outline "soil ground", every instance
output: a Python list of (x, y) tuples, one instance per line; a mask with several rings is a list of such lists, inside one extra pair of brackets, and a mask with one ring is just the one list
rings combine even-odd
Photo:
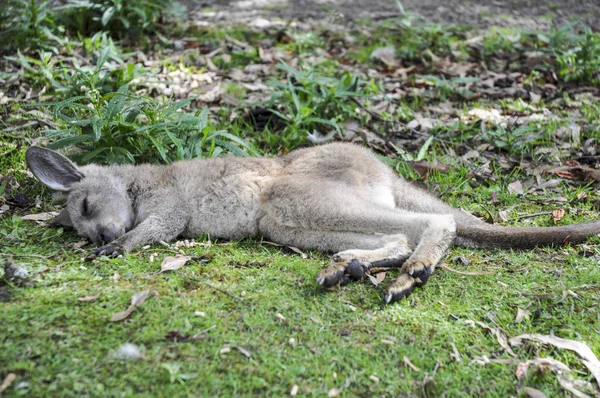
[[(487, 26), (503, 26), (536, 29), (547, 29), (554, 23), (560, 26), (571, 21), (580, 19), (593, 29), (597, 30), (600, 26), (600, 2), (596, 0), (554, 0), (550, 1), (530, 0), (478, 0), (474, 1), (448, 0), (441, 2), (437, 0), (403, 0), (402, 4), (407, 11), (422, 16), (427, 20), (433, 22)], [(187, 4), (191, 18), (215, 18), (221, 20), (242, 20), (259, 17), (303, 20), (310, 19), (322, 19), (334, 14), (341, 14), (351, 19), (363, 18), (380, 19), (396, 15), (400, 12), (394, 0), (343, 0), (339, 1), (323, 0), (207, 0), (195, 1), (185, 0), (181, 2)], [(211, 10), (217, 14), (201, 14), (202, 10)]]

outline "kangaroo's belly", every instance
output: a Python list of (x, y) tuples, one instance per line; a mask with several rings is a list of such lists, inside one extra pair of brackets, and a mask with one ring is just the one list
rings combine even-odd
[(237, 239), (258, 235), (258, 221), (260, 209), (260, 193), (263, 187), (270, 182), (271, 177), (249, 173), (222, 178), (206, 187), (206, 191), (191, 199), (190, 206), (192, 213), (183, 235), (188, 237), (192, 237), (207, 234), (212, 238)]

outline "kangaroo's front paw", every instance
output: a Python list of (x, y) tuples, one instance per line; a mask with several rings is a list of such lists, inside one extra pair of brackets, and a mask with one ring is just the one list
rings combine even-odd
[(415, 278), (407, 274), (403, 274), (391, 283), (388, 288), (384, 298), (387, 304), (397, 301), (409, 295), (414, 289), (418, 285)]
[(320, 272), (317, 278), (317, 282), (325, 288), (332, 288), (338, 286), (343, 286), (347, 284), (352, 280), (359, 280), (363, 278), (366, 272), (367, 268), (355, 259), (348, 261), (343, 260), (342, 258), (336, 255), (333, 259), (333, 262)]
[(123, 248), (116, 244), (112, 243), (112, 244), (105, 245), (98, 248), (89, 253), (89, 255), (85, 259), (86, 261), (90, 261), (98, 257), (103, 255), (111, 257), (115, 257), (119, 255), (124, 253)]

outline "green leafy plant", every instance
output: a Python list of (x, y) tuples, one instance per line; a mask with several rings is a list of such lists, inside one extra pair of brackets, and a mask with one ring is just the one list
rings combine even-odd
[(176, 382), (184, 385), (186, 381), (197, 377), (197, 373), (181, 373), (181, 365), (178, 363), (164, 363), (160, 366), (166, 369), (169, 375), (169, 382), (172, 384)]
[(50, 108), (55, 118), (62, 121), (66, 127), (45, 131), (51, 148), (69, 148), (71, 157), (78, 162), (83, 164), (92, 162), (101, 164), (151, 162), (170, 163), (174, 161), (199, 157), (215, 157), (226, 151), (242, 156), (255, 152), (243, 140), (222, 130), (216, 130), (209, 122), (208, 108), (190, 115), (181, 110), (190, 104), (192, 99), (175, 102), (168, 101), (162, 104), (152, 99), (129, 93), (129, 88), (126, 84), (117, 91), (102, 95), (94, 86), (92, 80), (87, 80), (87, 95), (74, 96), (63, 101), (36, 105)]
[(521, 153), (543, 142), (544, 136), (544, 129), (534, 125), (526, 125), (518, 127), (511, 125), (505, 127), (501, 125), (497, 125), (492, 129), (488, 130), (483, 134), (482, 138), (496, 148), (507, 151), (510, 153)]
[(462, 86), (479, 81), (479, 78), (471, 77), (461, 77), (453, 78), (448, 80), (442, 77), (429, 75), (421, 77), (427, 81), (433, 83), (434, 93), (436, 95), (443, 101), (449, 97), (470, 98), (474, 96), (473, 92), (465, 88), (461, 87)]
[(539, 65), (534, 66), (538, 70), (554, 69), (559, 78), (567, 82), (600, 84), (600, 34), (593, 32), (591, 28), (579, 20), (558, 28), (553, 28), (550, 32), (527, 31), (517, 31), (511, 36), (505, 35), (498, 30), (483, 39), (484, 55), (496, 54), (501, 51), (508, 54), (526, 50), (538, 52), (545, 56), (545, 61)]
[(559, 76), (568, 81), (584, 83), (589, 82), (600, 85), (600, 33), (594, 33), (586, 24), (581, 24), (584, 33), (573, 36), (567, 41), (568, 45), (559, 46), (555, 51), (557, 67)]
[(373, 85), (369, 85), (347, 72), (343, 73), (339, 78), (319, 77), (314, 70), (307, 71), (297, 70), (283, 63), (277, 67), (287, 73), (287, 79), (283, 82), (276, 81), (268, 83), (275, 89), (267, 106), (273, 114), (282, 122), (283, 127), (281, 131), (266, 131), (262, 138), (272, 146), (283, 146), (289, 150), (305, 143), (308, 135), (317, 132), (335, 132), (343, 134), (339, 123), (349, 118), (357, 118), (356, 110), (357, 105), (353, 100), (370, 95), (377, 88)]
[(135, 37), (154, 30), (161, 25), (156, 23), (162, 16), (164, 11), (172, 10), (173, 0), (140, 0), (136, 1), (122, 0), (67, 0), (66, 4), (56, 9), (61, 13), (56, 18), (68, 28), (83, 34), (90, 34), (105, 31), (109, 32), (112, 36), (120, 38), (127, 37)]
[(6, 57), (7, 60), (14, 61), (22, 67), (21, 75), (33, 83), (35, 87), (51, 87), (55, 89), (65, 88), (64, 86), (57, 77), (56, 74), (57, 68), (60, 68), (63, 61), (59, 61), (54, 55), (53, 53), (46, 51), (38, 51), (38, 56), (37, 57), (25, 55), (18, 51), (15, 57)]
[(22, 54), (19, 50), (16, 56), (5, 58), (18, 64), (22, 68), (20, 74), (36, 87), (43, 87), (50, 88), (55, 97), (70, 97), (84, 94), (81, 86), (94, 87), (103, 95), (115, 91), (120, 87), (126, 84), (131, 84), (136, 78), (149, 73), (149, 70), (140, 64), (129, 63), (125, 61), (126, 56), (105, 31), (88, 38), (84, 39), (81, 45), (86, 52), (94, 55), (95, 62), (81, 65), (78, 58), (59, 56), (48, 51), (38, 51), (37, 56)]
[(54, 31), (56, 27), (50, 9), (48, 0), (4, 0), (0, 2), (0, 39), (3, 43), (3, 48), (0, 52), (11, 52), (17, 49), (23, 49), (27, 48), (35, 50), (40, 49), (50, 49), (56, 44), (60, 44), (65, 40), (56, 36)]
[(407, 12), (400, 1), (396, 1), (397, 6), (400, 16), (388, 19), (381, 22), (377, 32), (373, 36), (380, 46), (394, 45), (396, 49), (396, 56), (405, 62), (410, 61), (421, 64), (424, 60), (430, 61), (432, 56), (453, 56), (453, 49), (458, 49), (457, 45), (459, 41), (464, 39), (464, 27), (456, 26), (448, 26), (426, 22), (422, 16)]

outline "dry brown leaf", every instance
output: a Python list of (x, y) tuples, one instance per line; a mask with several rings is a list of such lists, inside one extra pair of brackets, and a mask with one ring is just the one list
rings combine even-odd
[(374, 286), (378, 286), (385, 278), (386, 276), (386, 272), (380, 272), (375, 275), (367, 274), (368, 277), (373, 284)]
[(133, 311), (135, 307), (131, 306), (124, 311), (116, 313), (111, 317), (110, 321), (115, 322), (123, 320), (129, 317)]
[(546, 398), (546, 395), (542, 392), (541, 391), (534, 388), (528, 387), (526, 387), (522, 389), (522, 392), (527, 396), (531, 398)]
[(508, 338), (505, 332), (499, 327), (493, 328), (482, 322), (478, 321), (467, 320), (465, 323), (473, 326), (476, 324), (485, 329), (495, 336), (498, 342), (504, 350), (512, 356), (516, 358), (516, 354), (513, 352), (508, 343)]
[(91, 296), (87, 296), (78, 298), (77, 300), (83, 302), (87, 302), (95, 300), (99, 298), (101, 296), (99, 295), (95, 295)]
[(574, 165), (562, 166), (550, 169), (551, 170), (546, 171), (551, 174), (554, 174), (560, 177), (568, 179), (572, 179), (584, 181), (588, 181), (592, 180), (596, 181), (600, 181), (600, 170), (597, 170), (588, 166), (576, 164)]
[(242, 347), (238, 346), (233, 347), (235, 348), (246, 357), (249, 358), (251, 358), (251, 353)]
[(494, 124), (499, 124), (506, 118), (501, 115), (500, 110), (494, 109), (489, 110), (479, 108), (475, 108), (468, 111), (468, 115), (471, 116), (477, 120), (488, 121)]
[(523, 321), (524, 317), (529, 316), (529, 312), (520, 308), (517, 308), (517, 314), (515, 319), (515, 323), (519, 323)]
[(291, 246), (287, 246), (289, 249), (300, 255), (303, 259), (307, 259), (309, 257), (306, 254), (299, 249), (295, 247)]
[(554, 336), (537, 334), (524, 334), (510, 339), (510, 344), (514, 346), (517, 345), (521, 345), (523, 340), (535, 341), (544, 344), (549, 344), (559, 348), (573, 351), (581, 358), (584, 365), (588, 368), (590, 372), (596, 380), (596, 381), (600, 386), (600, 362), (588, 345), (582, 342), (562, 338)]
[(294, 384), (292, 387), (291, 391), (290, 392), (290, 396), (295, 396), (297, 395), (299, 390), (299, 386)]
[[(564, 374), (573, 372), (566, 364), (551, 358), (536, 358), (534, 359), (519, 363), (515, 372), (518, 380), (518, 390), (527, 394), (527, 387), (523, 388), (522, 387), (530, 367), (534, 367), (536, 371), (540, 371), (544, 372), (549, 371), (553, 372), (556, 376), (561, 386), (575, 396), (581, 398), (592, 398), (578, 389), (581, 388), (592, 390), (593, 388), (589, 383), (579, 380), (571, 380), (566, 378)], [(539, 396), (537, 395), (529, 395), (532, 396)]]
[(501, 212), (500, 210), (498, 214), (501, 220), (506, 222), (510, 221), (510, 216), (509, 218), (508, 211), (506, 210), (502, 210)]
[(43, 213), (39, 213), (26, 215), (22, 217), (22, 220), (33, 221), (47, 221), (52, 219), (58, 215), (60, 213), (56, 212), (45, 212)]
[(206, 92), (205, 93), (198, 96), (198, 100), (204, 103), (214, 103), (221, 99), (221, 97), (225, 92), (225, 91), (220, 85), (216, 85), (216, 86)]
[(12, 373), (8, 373), (3, 382), (0, 386), (0, 393), (2, 393), (4, 391), (13, 383), (16, 378), (16, 374)]
[(177, 270), (183, 267), (186, 263), (193, 258), (189, 256), (178, 255), (174, 257), (167, 257), (162, 261), (161, 266), (161, 272)]
[[(592, 386), (590, 384), (580, 380), (570, 380), (561, 375), (557, 375), (557, 378), (561, 387), (570, 392), (574, 396), (578, 398), (592, 398), (591, 396), (584, 393), (576, 387), (585, 388), (592, 390)], [(579, 384), (580, 386), (575, 385)]]
[(403, 362), (412, 369), (412, 370), (416, 372), (420, 372), (421, 370), (410, 361), (408, 357), (404, 356), (403, 358)]
[(396, 49), (392, 45), (388, 47), (383, 47), (373, 50), (369, 58), (377, 60), (381, 62), (390, 68), (395, 67), (399, 65), (399, 61), (396, 57)]
[(442, 263), (437, 267), (445, 269), (452, 272), (463, 275), (490, 275), (495, 274), (494, 272), (484, 271), (462, 271), (456, 270), (452, 268), (446, 263)]
[(141, 306), (145, 301), (151, 294), (156, 294), (158, 293), (154, 290), (147, 289), (137, 293), (132, 296), (131, 303), (129, 307), (124, 311), (116, 313), (111, 317), (110, 321), (114, 322), (123, 320), (129, 317), (135, 308)]
[(562, 208), (552, 211), (552, 214), (553, 220), (555, 224), (563, 218), (565, 214), (565, 210)]
[(444, 164), (432, 163), (425, 161), (409, 161), (408, 163), (421, 177), (425, 177), (435, 171), (445, 174), (451, 169), (451, 164)]
[(518, 180), (511, 183), (507, 186), (509, 193), (519, 194), (523, 194), (524, 191), (522, 182)]
[(309, 257), (303, 252), (299, 249), (295, 247), (282, 245), (277, 243), (272, 242), (263, 240), (262, 242), (263, 244), (267, 244), (278, 247), (286, 247), (291, 250), (298, 254), (300, 254), (304, 260), (305, 259)]

